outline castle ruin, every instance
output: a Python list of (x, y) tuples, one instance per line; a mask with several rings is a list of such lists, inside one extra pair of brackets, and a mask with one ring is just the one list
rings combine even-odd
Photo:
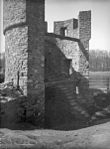
[(72, 19), (64, 21), (54, 22), (54, 33), (47, 33), (47, 24), (45, 21), (45, 11), (44, 13), (45, 5), (45, 0), (4, 0), (4, 5), (3, 10), (4, 18), (3, 22), (4, 26), (5, 44), (6, 67), (5, 70), (5, 82), (13, 82), (14, 86), (18, 86), (22, 90), (24, 95), (28, 97), (31, 101), (31, 98), (36, 98), (37, 103), (40, 108), (41, 115), (45, 115), (44, 117), (48, 120), (46, 122), (49, 126), (53, 126), (55, 123), (59, 125), (62, 120), (62, 116), (68, 115), (65, 119), (63, 116), (63, 123), (72, 120), (72, 115), (74, 115), (74, 106), (73, 104), (76, 97), (76, 87), (78, 87), (78, 92), (83, 95), (88, 87), (89, 67), (89, 41), (91, 37), (91, 11), (83, 11), (79, 12), (78, 19)]

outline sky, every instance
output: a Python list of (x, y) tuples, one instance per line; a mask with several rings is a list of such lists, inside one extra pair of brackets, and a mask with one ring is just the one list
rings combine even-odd
[(90, 49), (108, 50), (110, 50), (110, 12), (110, 0), (46, 0), (46, 7), (45, 11), (46, 13), (45, 18), (46, 16), (46, 21), (48, 21), (48, 31), (51, 32), (53, 31), (53, 21), (57, 21), (69, 19), (74, 18), (78, 18), (78, 14), (80, 10), (81, 11), (91, 10), (91, 23), (92, 27), (91, 32), (92, 32), (91, 36), (90, 45)]
[(3, 52), (5, 49), (5, 42), (3, 34), (3, 2), (4, 1), (0, 0), (0, 52)]
[[(109, 50), (110, 50), (110, 26), (109, 28), (110, 20), (110, 0), (45, 0), (45, 19), (48, 23), (48, 31), (51, 32), (53, 31), (53, 22), (56, 21), (65, 20), (73, 18), (78, 18), (78, 14), (80, 10), (81, 11), (91, 10), (91, 16), (92, 14), (91, 22), (92, 27), (91, 32), (92, 32), (91, 36), (90, 45), (90, 49)], [(2, 23), (1, 10), (1, 6), (0, 9), (0, 21), (1, 19), (0, 26), (0, 50), (4, 51), (4, 41), (2, 31)], [(1, 5), (2, 0), (0, 0), (0, 7)]]

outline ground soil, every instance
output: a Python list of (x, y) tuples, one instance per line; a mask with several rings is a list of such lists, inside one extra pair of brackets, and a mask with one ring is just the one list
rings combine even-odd
[(39, 130), (24, 130), (26, 131), (20, 130), (14, 130), (4, 129), (0, 129), (0, 149), (110, 149), (110, 122), (106, 122), (106, 123), (89, 127), (77, 130), (67, 131), (48, 130), (41, 129)]

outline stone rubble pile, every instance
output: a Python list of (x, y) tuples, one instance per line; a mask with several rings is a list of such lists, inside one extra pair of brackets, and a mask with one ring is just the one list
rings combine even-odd
[(23, 95), (22, 91), (17, 89), (18, 88), (14, 87), (12, 82), (8, 82), (10, 83), (4, 83), (0, 84), (0, 102), (2, 103), (3, 102), (7, 102), (15, 99), (19, 97), (22, 97)]

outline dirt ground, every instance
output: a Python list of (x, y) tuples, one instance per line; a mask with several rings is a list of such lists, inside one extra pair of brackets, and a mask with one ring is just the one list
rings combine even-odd
[(92, 126), (90, 127), (77, 130), (69, 131), (65, 131), (47, 130), (43, 130), (45, 129), (39, 130), (24, 130), (26, 131), (18, 130), (0, 129), (0, 149), (110, 149), (110, 122), (108, 122), (103, 124)]

